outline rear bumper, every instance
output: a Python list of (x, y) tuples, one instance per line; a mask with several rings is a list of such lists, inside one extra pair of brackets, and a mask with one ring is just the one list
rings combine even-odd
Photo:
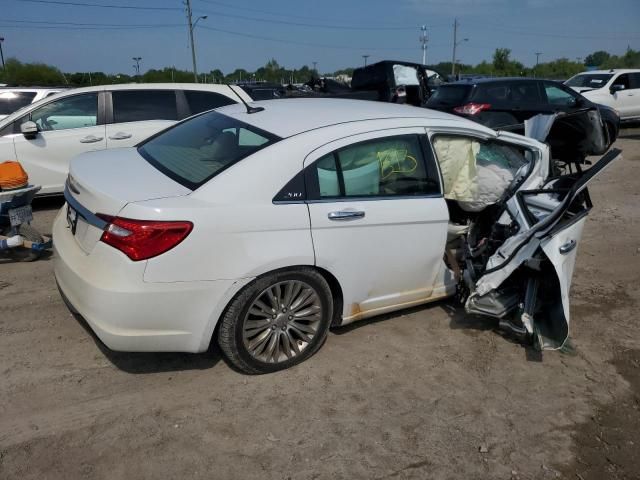
[(86, 254), (77, 244), (66, 224), (65, 206), (55, 220), (53, 229), (54, 247), (54, 272), (59, 288), (69, 304), (81, 315), (104, 344), (112, 350), (137, 352), (166, 351), (199, 352), (207, 349), (216, 323), (224, 308), (233, 295), (248, 281), (225, 280), (163, 283), (146, 283), (143, 279), (146, 262), (133, 262), (120, 252), (104, 244), (98, 243), (90, 254)]

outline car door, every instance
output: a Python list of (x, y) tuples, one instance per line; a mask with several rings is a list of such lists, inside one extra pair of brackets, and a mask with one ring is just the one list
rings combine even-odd
[(143, 140), (176, 122), (179, 118), (178, 113), (175, 90), (145, 89), (125, 89), (108, 92), (107, 99), (107, 104), (111, 106), (110, 110), (107, 114), (106, 136), (107, 140), (107, 148), (131, 147)]
[(90, 151), (100, 150), (106, 147), (105, 128), (102, 112), (102, 101), (100, 92), (90, 92), (67, 96), (40, 106), (18, 121), (20, 123), (30, 120), (36, 123), (39, 131), (33, 139), (20, 134), (14, 136), (14, 146), (17, 159), (27, 171), (31, 183), (42, 186), (40, 194), (61, 193), (68, 173), (70, 160), (77, 155)]
[(545, 108), (549, 113), (553, 112), (554, 113), (561, 112), (568, 113), (576, 109), (578, 102), (578, 95), (573, 92), (569, 89), (563, 87), (559, 84), (549, 81), (544, 81), (543, 83)]
[[(488, 260), (485, 270), (475, 283), (473, 290), (466, 303), (467, 313), (487, 315), (500, 318), (500, 325), (525, 337), (531, 337), (540, 349), (560, 349), (568, 338), (570, 320), (569, 293), (577, 251), (586, 217), (592, 205), (586, 186), (619, 156), (620, 150), (612, 149), (586, 171), (581, 174), (564, 175), (547, 181), (541, 188), (529, 190), (523, 189), (516, 192), (508, 201), (508, 213), (511, 218), (519, 219), (517, 233), (507, 239)], [(515, 319), (519, 324), (511, 323)]]
[(526, 120), (537, 114), (547, 111), (547, 106), (544, 101), (541, 82), (534, 80), (524, 81), (516, 80), (509, 82), (509, 100), (513, 113), (521, 124)]
[(623, 73), (614, 78), (610, 86), (609, 92), (610, 96), (609, 100), (606, 104), (616, 109), (619, 113), (621, 119), (627, 119), (634, 116), (634, 106), (637, 101), (638, 103), (638, 95), (640, 95), (640, 90), (632, 88), (630, 74)]
[(451, 293), (452, 284), (443, 261), (447, 232), (448, 212), (441, 190), (438, 171), (430, 149), (424, 143), (424, 128), (398, 129), (359, 135), (328, 144), (315, 151), (305, 159), (308, 203), (316, 265), (334, 274), (343, 289), (343, 324), (400, 307), (419, 304)]

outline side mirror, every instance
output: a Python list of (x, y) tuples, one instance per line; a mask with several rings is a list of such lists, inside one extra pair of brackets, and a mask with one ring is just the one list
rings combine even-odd
[(38, 127), (36, 123), (32, 121), (26, 121), (20, 125), (21, 134), (22, 133), (26, 139), (34, 139), (37, 135), (38, 131)]
[(610, 92), (611, 94), (615, 94), (616, 92), (621, 91), (625, 89), (625, 86), (621, 84), (615, 84), (610, 87)]

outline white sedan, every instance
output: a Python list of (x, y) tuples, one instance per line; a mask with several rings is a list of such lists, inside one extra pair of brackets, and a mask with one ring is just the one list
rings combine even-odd
[(559, 175), (545, 144), (523, 136), (491, 130), (473, 122), (446, 114), (408, 106), (349, 100), (295, 99), (224, 107), (187, 119), (134, 147), (84, 154), (72, 162), (65, 192), (67, 202), (54, 222), (55, 275), (62, 294), (109, 348), (121, 351), (205, 351), (213, 340), (236, 367), (248, 373), (264, 373), (286, 368), (305, 360), (321, 346), (330, 327), (460, 294), (468, 312), (498, 318), (502, 327), (542, 348), (561, 348), (568, 335), (569, 313), (568, 294), (578, 242), (590, 203), (585, 184), (618, 155), (613, 150), (583, 175)]

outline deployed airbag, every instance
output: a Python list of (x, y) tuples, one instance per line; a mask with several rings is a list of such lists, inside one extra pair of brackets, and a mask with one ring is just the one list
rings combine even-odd
[(481, 211), (488, 206), (496, 203), (513, 181), (518, 170), (526, 161), (517, 151), (501, 145), (481, 142), (473, 138), (460, 136), (436, 136), (433, 143), (440, 167), (444, 185), (444, 195), (446, 199), (456, 201), (463, 210), (471, 212)]

